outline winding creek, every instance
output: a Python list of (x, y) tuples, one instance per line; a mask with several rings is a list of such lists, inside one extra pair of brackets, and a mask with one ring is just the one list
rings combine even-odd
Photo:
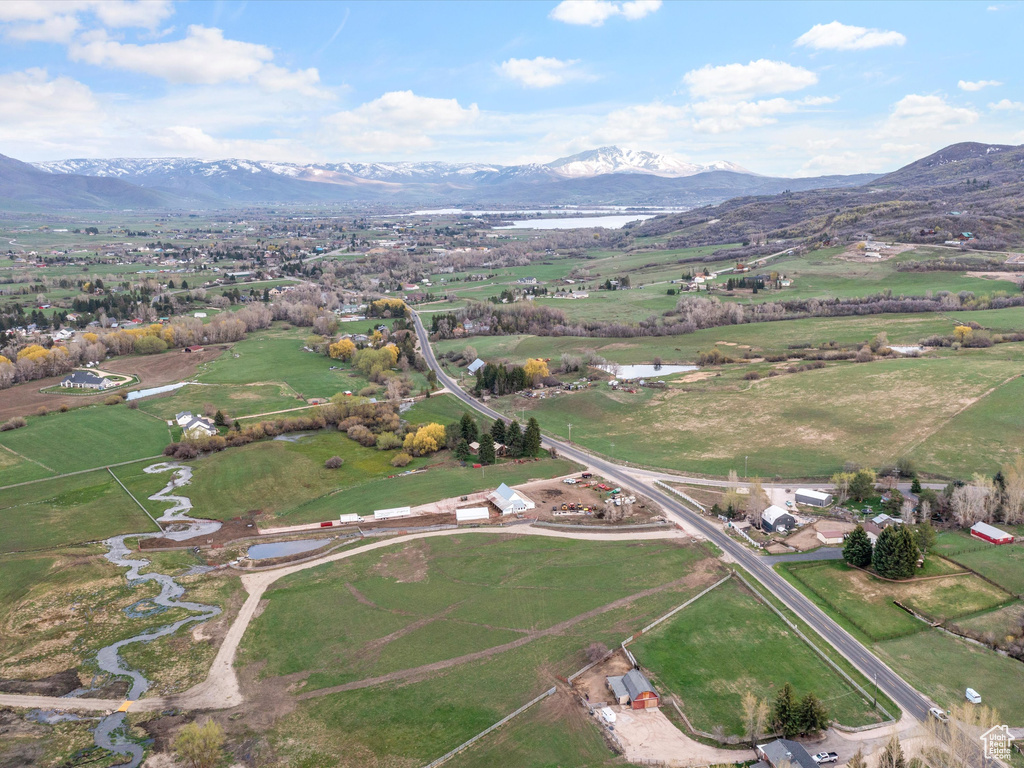
[[(177, 489), (190, 483), (192, 475), (191, 468), (170, 462), (161, 462), (143, 469), (148, 474), (174, 472), (167, 485), (148, 499), (170, 504), (158, 521), (164, 533), (125, 534), (105, 540), (108, 551), (105, 557), (116, 566), (127, 568), (126, 579), (133, 586), (149, 581), (159, 583), (160, 593), (150, 601), (161, 609), (182, 608), (194, 614), (175, 622), (119, 641), (100, 649), (97, 656), (99, 668), (113, 676), (129, 678), (131, 686), (126, 698), (131, 702), (140, 698), (150, 686), (150, 682), (140, 671), (127, 667), (120, 655), (121, 648), (136, 643), (146, 643), (173, 633), (186, 624), (208, 620), (222, 612), (219, 607), (181, 600), (186, 590), (169, 575), (157, 573), (140, 573), (151, 561), (137, 555), (133, 558), (125, 540), (161, 537), (182, 541), (219, 530), (221, 522), (194, 519), (187, 515), (193, 508), (189, 497), (173, 494)], [(116, 712), (102, 718), (94, 732), (95, 744), (120, 755), (130, 756), (130, 762), (123, 764), (126, 768), (137, 768), (143, 760), (144, 747), (129, 739), (124, 731), (126, 712)]]

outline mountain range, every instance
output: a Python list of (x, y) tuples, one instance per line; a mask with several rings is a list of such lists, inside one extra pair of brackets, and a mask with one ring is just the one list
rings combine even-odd
[(22, 210), (64, 208), (224, 208), (242, 204), (320, 204), (457, 205), (461, 206), (543, 204), (550, 205), (595, 204), (693, 207), (717, 203), (739, 195), (775, 194), (782, 191), (855, 186), (876, 178), (870, 175), (791, 179), (760, 176), (725, 160), (703, 166), (656, 153), (607, 146), (543, 164), (503, 165), (472, 163), (415, 162), (298, 164), (234, 159), (209, 161), (187, 158), (70, 159), (29, 165), (0, 155), (0, 207)]
[(636, 226), (634, 233), (642, 235), (675, 235), (690, 245), (741, 241), (759, 233), (770, 239), (841, 240), (870, 235), (877, 238), (926, 243), (940, 243), (968, 232), (975, 245), (997, 251), (1024, 243), (1024, 145), (1018, 146), (965, 142), (952, 145), (861, 186), (789, 192), (770, 196), (737, 196), (718, 205), (652, 219)]

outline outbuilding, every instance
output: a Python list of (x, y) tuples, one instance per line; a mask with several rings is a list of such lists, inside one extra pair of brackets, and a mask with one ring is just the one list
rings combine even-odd
[(635, 710), (650, 708), (657, 708), (660, 704), (660, 696), (644, 675), (639, 670), (634, 668), (624, 675), (607, 677), (606, 682), (617, 703), (624, 706), (628, 705)]
[(489, 518), (489, 511), (487, 507), (473, 507), (469, 508), (456, 509), (456, 522), (464, 522), (486, 520)]
[(1014, 543), (1014, 536), (993, 526), (983, 522), (978, 522), (973, 525), (970, 530), (971, 536), (998, 545)]
[(796, 519), (790, 514), (778, 506), (772, 505), (763, 512), (761, 518), (761, 526), (763, 531), (768, 533), (777, 532), (784, 532), (795, 529), (796, 525)]
[(785, 739), (778, 739), (770, 743), (757, 745), (756, 754), (760, 758), (774, 768), (819, 768), (817, 764), (801, 743)]
[(803, 504), (818, 507), (825, 507), (833, 503), (833, 498), (830, 494), (809, 489), (799, 488), (795, 494), (795, 499), (798, 504)]
[(481, 358), (477, 358), (469, 364), (467, 368), (467, 374), (475, 375), (477, 371), (485, 367), (485, 363)]
[(497, 489), (488, 496), (488, 500), (492, 502), (501, 512), (504, 515), (522, 512), (535, 508), (535, 503), (523, 494), (510, 488), (507, 484), (502, 483)]
[(815, 537), (823, 544), (828, 546), (835, 545), (839, 545), (843, 543), (845, 536), (844, 532), (836, 530), (818, 530)]

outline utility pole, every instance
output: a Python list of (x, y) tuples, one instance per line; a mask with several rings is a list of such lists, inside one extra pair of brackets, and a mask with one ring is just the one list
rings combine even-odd
[(571, 438), (571, 434), (572, 424), (570, 423), (566, 426), (568, 426), (568, 442), (572, 443)]
[(748, 458), (749, 457), (745, 456), (745, 465), (744, 480), (746, 480), (748, 476), (747, 471), (747, 460)]

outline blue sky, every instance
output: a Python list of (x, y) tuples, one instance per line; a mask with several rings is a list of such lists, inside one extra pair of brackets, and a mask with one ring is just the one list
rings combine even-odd
[(513, 163), (546, 160), (609, 144), (663, 152), (697, 162), (729, 160), (768, 175), (811, 175), (889, 170), (958, 140), (1024, 144), (1024, 91), (1020, 82), (1019, 47), (1024, 21), (1024, 3), (737, 3), (661, 2), (657, 0), (577, 0), (537, 2), (126, 2), (6, 0), (0, 4), (0, 31), (4, 54), (0, 67), (0, 152), (25, 160), (127, 156), (238, 157), (296, 162), (431, 160)]

